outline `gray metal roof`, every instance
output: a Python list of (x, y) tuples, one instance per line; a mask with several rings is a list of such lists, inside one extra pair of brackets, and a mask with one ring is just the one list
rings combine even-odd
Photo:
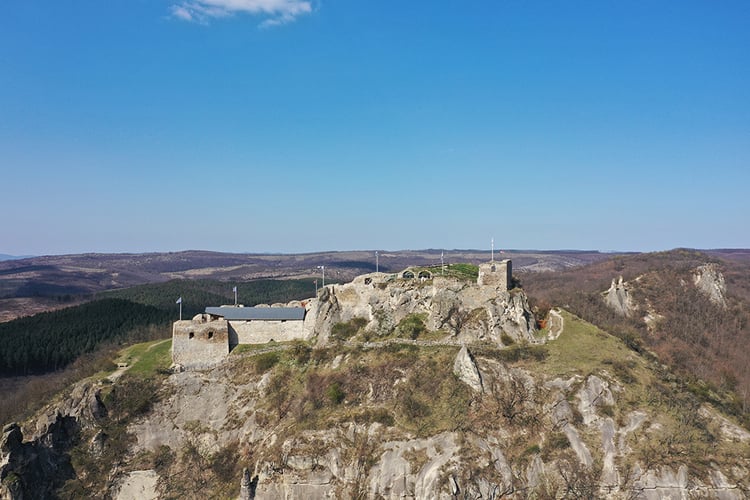
[(270, 321), (293, 320), (303, 320), (305, 315), (305, 309), (302, 307), (206, 307), (205, 313), (217, 316), (221, 316), (230, 321), (253, 320)]

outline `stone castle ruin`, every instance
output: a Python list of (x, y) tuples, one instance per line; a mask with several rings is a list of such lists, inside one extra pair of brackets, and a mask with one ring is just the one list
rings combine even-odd
[(330, 285), (321, 288), (315, 298), (286, 304), (262, 305), (253, 307), (233, 306), (207, 307), (204, 313), (197, 315), (191, 320), (178, 321), (173, 324), (173, 362), (185, 368), (199, 369), (220, 362), (238, 345), (299, 340), (312, 341), (324, 346), (334, 325), (362, 317), (366, 324), (364, 329), (376, 337), (391, 331), (404, 319), (415, 314), (425, 319), (425, 327), (432, 331), (443, 331), (449, 339), (462, 342), (489, 341), (502, 345), (504, 335), (513, 340), (535, 342), (534, 333), (535, 324), (524, 293), (519, 290), (509, 290), (512, 274), (511, 260), (480, 264), (476, 284), (422, 269), (407, 269), (398, 274), (372, 273), (357, 277), (351, 283)]

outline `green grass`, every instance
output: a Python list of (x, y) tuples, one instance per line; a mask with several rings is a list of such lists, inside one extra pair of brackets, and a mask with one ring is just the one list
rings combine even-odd
[(441, 269), (441, 266), (417, 267), (413, 268), (416, 277), (421, 271), (428, 271), (435, 277), (441, 276), (457, 278), (463, 280), (476, 280), (478, 276), (478, 266), (476, 265), (465, 263), (459, 263), (455, 264), (445, 265), (445, 270)]
[(474, 280), (478, 279), (479, 267), (476, 265), (465, 263), (459, 263), (446, 266), (446, 273), (457, 277), (461, 277), (465, 279), (470, 279)]
[(631, 350), (619, 339), (582, 320), (562, 309), (561, 314), (564, 320), (564, 329), (559, 338), (546, 344), (548, 355), (544, 363), (537, 365), (535, 369), (552, 376), (559, 376), (563, 377), (578, 374), (585, 376), (602, 370), (606, 370), (611, 373), (613, 362), (618, 366), (622, 364), (631, 365), (635, 362), (638, 368), (634, 373), (643, 375), (636, 379), (641, 380), (645, 375), (645, 364), (641, 358)]
[(171, 339), (167, 339), (146, 343), (136, 345), (131, 348), (130, 357), (134, 360), (128, 371), (129, 374), (134, 375), (149, 376), (161, 370), (167, 370), (171, 364)]
[(257, 352), (268, 348), (275, 347), (286, 344), (292, 344), (289, 342), (267, 342), (269, 343), (255, 344), (240, 344), (234, 347), (230, 353), (230, 355), (236, 355), (253, 354)]

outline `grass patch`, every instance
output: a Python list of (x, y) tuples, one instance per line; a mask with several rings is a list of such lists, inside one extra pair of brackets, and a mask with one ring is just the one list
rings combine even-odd
[[(297, 429), (326, 429), (340, 422), (377, 422), (406, 429), (421, 435), (429, 435), (446, 430), (455, 430), (465, 424), (471, 395), (468, 388), (451, 373), (457, 347), (426, 347), (393, 344), (379, 348), (360, 350), (347, 350), (347, 361), (334, 370), (328, 363), (333, 353), (326, 349), (321, 361), (322, 350), (312, 349), (308, 363), (286, 362), (295, 360), (292, 353), (270, 368), (271, 377), (264, 406), (271, 420), (291, 422)], [(335, 354), (343, 354), (342, 349), (335, 349)]]
[(477, 265), (465, 263), (458, 263), (456, 264), (446, 265), (445, 275), (466, 280), (474, 280), (478, 279), (479, 269)]
[(280, 360), (280, 356), (278, 352), (267, 352), (254, 357), (253, 360), (255, 372), (258, 374), (264, 373), (274, 367)]
[(522, 361), (530, 361), (535, 363), (535, 365), (546, 360), (548, 356), (548, 349), (546, 345), (533, 345), (526, 343), (512, 345), (506, 348), (499, 348), (495, 345), (490, 344), (478, 345), (472, 348), (476, 355), (490, 358), (509, 363), (516, 363)]
[(140, 356), (129, 368), (128, 373), (137, 376), (148, 376), (158, 372), (162, 372), (168, 370), (172, 363), (171, 352), (172, 341), (169, 339), (143, 344), (139, 344), (139, 346), (145, 346)]
[(229, 355), (234, 355), (253, 354), (258, 351), (262, 350), (279, 345), (278, 343), (274, 342), (267, 342), (269, 343), (255, 344), (239, 344), (232, 349)]
[(548, 355), (545, 363), (538, 365), (537, 369), (549, 375), (565, 377), (575, 374), (586, 375), (604, 370), (611, 374), (625, 376), (624, 384), (630, 381), (643, 381), (645, 376), (644, 362), (637, 363), (638, 356), (619, 339), (580, 319), (564, 310), (560, 310), (564, 320), (564, 329), (559, 338), (546, 344)]

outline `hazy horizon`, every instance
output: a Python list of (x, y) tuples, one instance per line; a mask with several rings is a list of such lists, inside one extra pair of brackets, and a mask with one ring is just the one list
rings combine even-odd
[[(26, 258), (63, 256), (70, 255), (140, 255), (197, 252), (244, 255), (278, 255), (283, 256), (340, 253), (370, 253), (381, 252), (381, 254), (405, 252), (425, 252), (436, 253), (442, 251), (452, 253), (491, 253), (491, 249), (471, 248), (462, 248), (382, 249), (340, 249), (318, 250), (306, 252), (266, 251), (244, 251), (231, 252), (218, 250), (193, 248), (195, 249), (165, 250), (153, 250), (138, 252), (115, 251), (111, 252), (100, 252), (90, 251), (74, 253), (47, 253), (19, 255), (0, 253), (0, 260), (20, 260)], [(520, 248), (514, 249), (495, 249), (495, 258), (503, 258), (506, 254), (545, 253), (590, 253), (613, 254), (631, 254), (661, 252), (666, 252), (681, 249), (700, 251), (725, 251), (729, 252), (750, 250), (750, 248), (732, 247), (695, 248), (681, 247), (644, 251), (622, 250), (577, 249), (573, 248), (545, 249)]]
[(0, 161), (3, 184), (0, 212), (5, 215), (0, 251), (13, 255), (179, 251), (188, 247), (247, 253), (308, 253), (327, 248), (488, 248), (492, 236), (497, 248), (596, 249), (603, 251), (657, 251), (678, 248), (749, 248), (750, 167), (750, 3), (741, 1), (635, 3), (591, 0), (573, 3), (482, 0), (468, 4), (384, 1), (366, 5), (355, 2), (237, 0), (133, 2), (10, 0), (0, 5)]

